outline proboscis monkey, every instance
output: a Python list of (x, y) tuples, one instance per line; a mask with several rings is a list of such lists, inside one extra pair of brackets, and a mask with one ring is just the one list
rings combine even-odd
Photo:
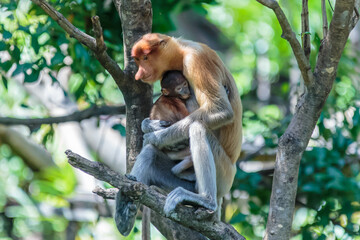
[[(166, 71), (173, 70), (181, 71), (187, 79), (194, 94), (187, 102), (188, 109), (190, 114), (181, 120), (168, 127), (162, 125), (163, 121), (146, 119), (142, 122), (142, 129), (144, 133), (144, 146), (136, 161), (131, 173), (137, 180), (150, 185), (156, 185), (169, 191), (164, 208), (165, 214), (169, 216), (174, 212), (177, 205), (181, 203), (189, 203), (218, 212), (223, 197), (231, 188), (236, 170), (235, 164), (241, 151), (242, 135), (242, 109), (240, 97), (233, 78), (229, 71), (215, 52), (206, 45), (186, 40), (173, 38), (162, 34), (146, 34), (132, 47), (132, 55), (139, 68), (135, 76), (136, 80), (141, 80), (148, 83), (152, 83), (161, 78)], [(196, 179), (196, 183), (183, 180), (173, 175), (170, 170), (175, 164), (160, 150), (166, 147), (175, 145), (185, 139), (190, 139), (190, 146)], [(129, 234), (133, 226), (139, 203), (130, 199), (119, 191), (116, 200), (115, 222), (120, 232), (124, 235)], [(192, 108), (198, 104), (198, 109), (189, 109)]]
[[(162, 94), (154, 104), (150, 113), (150, 120), (160, 120), (168, 122), (171, 125), (189, 115), (186, 105), (186, 101), (190, 96), (190, 88), (186, 79), (180, 71), (167, 71), (164, 75), (161, 81), (161, 90)], [(193, 166), (189, 147), (188, 146), (188, 141), (186, 141), (184, 147), (180, 148), (176, 151), (172, 150), (162, 149), (171, 160), (182, 160), (171, 169), (172, 173), (183, 179), (191, 181), (195, 181), (195, 174), (186, 170)]]

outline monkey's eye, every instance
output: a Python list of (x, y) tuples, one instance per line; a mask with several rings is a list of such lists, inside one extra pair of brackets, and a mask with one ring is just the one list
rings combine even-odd
[(146, 55), (144, 55), (143, 60), (146, 60), (144, 61), (148, 60), (148, 56)]
[(134, 57), (135, 61), (139, 61), (139, 58), (135, 57), (135, 59)]
[(177, 92), (179, 92), (183, 89), (181, 87), (177, 87), (175, 90)]

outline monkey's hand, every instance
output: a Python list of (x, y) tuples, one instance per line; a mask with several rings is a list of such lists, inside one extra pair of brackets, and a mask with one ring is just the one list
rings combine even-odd
[(148, 133), (164, 129), (170, 126), (171, 124), (171, 123), (167, 121), (157, 120), (151, 120), (148, 118), (147, 118), (142, 121), (141, 129), (145, 134)]
[(212, 199), (211, 197), (207, 196), (203, 196), (196, 193), (191, 192), (181, 187), (177, 187), (177, 188), (170, 192), (167, 197), (164, 208), (164, 212), (167, 217), (171, 216), (175, 211), (176, 206), (181, 203), (189, 203), (204, 207), (214, 212), (217, 210), (217, 204), (216, 199)]
[(162, 131), (164, 130), (157, 130), (159, 131), (148, 132), (150, 133), (145, 133), (143, 136), (144, 139), (143, 144), (144, 146), (148, 144), (151, 144), (156, 147), (160, 149), (161, 149), (165, 146), (162, 144), (160, 144), (164, 141), (161, 141)]

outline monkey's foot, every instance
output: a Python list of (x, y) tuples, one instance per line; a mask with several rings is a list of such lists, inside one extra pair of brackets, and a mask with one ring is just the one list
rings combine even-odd
[(123, 236), (127, 236), (131, 231), (134, 225), (135, 220), (137, 212), (139, 205), (139, 203), (132, 200), (130, 198), (123, 194), (122, 194), (120, 190), (117, 194), (116, 199), (115, 220), (116, 225), (119, 231)]
[(125, 177), (128, 178), (128, 179), (133, 181), (137, 181), (137, 178), (133, 175), (129, 174), (125, 174)]
[(171, 216), (175, 211), (176, 206), (181, 203), (188, 203), (196, 205), (201, 206), (214, 212), (217, 210), (217, 205), (216, 200), (209, 197), (202, 196), (198, 194), (189, 191), (181, 187), (177, 187), (177, 188), (170, 192), (167, 197), (164, 208), (164, 212), (167, 217)]

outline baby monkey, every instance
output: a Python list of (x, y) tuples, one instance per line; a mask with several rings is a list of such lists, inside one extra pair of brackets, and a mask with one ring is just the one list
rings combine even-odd
[[(150, 117), (151, 120), (160, 120), (169, 122), (170, 125), (180, 120), (189, 115), (189, 113), (186, 107), (186, 101), (190, 96), (190, 90), (188, 82), (184, 76), (180, 71), (167, 71), (164, 75), (161, 81), (161, 90), (162, 94), (154, 104), (151, 110)], [(168, 149), (164, 149), (164, 151), (168, 156), (172, 160), (182, 160), (171, 169), (172, 173), (180, 178), (191, 181), (195, 181), (195, 176), (193, 173), (189, 173), (185, 171), (193, 165), (190, 150), (187, 144), (181, 151), (176, 151)]]

